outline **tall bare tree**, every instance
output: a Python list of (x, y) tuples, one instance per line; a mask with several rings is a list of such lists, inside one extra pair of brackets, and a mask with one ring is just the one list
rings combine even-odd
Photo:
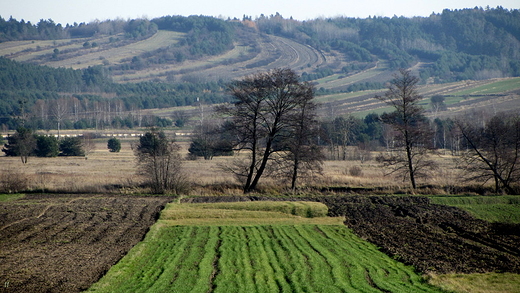
[(410, 71), (401, 69), (391, 82), (384, 96), (376, 96), (375, 98), (380, 100), (393, 107), (395, 111), (388, 114), (383, 114), (381, 118), (383, 122), (390, 125), (396, 131), (395, 144), (397, 149), (390, 154), (382, 155), (378, 156), (378, 161), (391, 168), (392, 173), (397, 173), (408, 177), (413, 189), (417, 188), (416, 178), (427, 174), (424, 171), (435, 167), (434, 161), (428, 159), (429, 151), (431, 147), (432, 139), (432, 132), (426, 120), (423, 115), (424, 109), (418, 104), (422, 97), (417, 90), (418, 78), (412, 75)]
[(62, 123), (68, 116), (70, 112), (69, 109), (69, 102), (68, 100), (64, 98), (59, 98), (61, 99), (54, 100), (52, 103), (50, 110), (51, 114), (54, 118), (57, 124), (58, 138), (59, 140), (60, 136), (60, 132)]
[(87, 133), (83, 133), (82, 140), (83, 147), (85, 158), (86, 159), (88, 159), (88, 157), (96, 148), (95, 142), (94, 140), (96, 136), (94, 133), (90, 132), (85, 132)]
[(301, 108), (313, 99), (314, 93), (312, 85), (300, 82), (297, 74), (289, 69), (276, 69), (269, 72), (256, 74), (248, 76), (242, 80), (233, 82), (229, 88), (235, 100), (234, 106), (219, 109), (232, 117), (236, 140), (236, 145), (239, 150), (249, 150), (249, 160), (246, 166), (235, 170), (235, 175), (244, 180), (244, 192), (249, 192), (255, 189), (260, 179), (266, 170), (275, 152), (284, 151), (276, 147), (286, 134), (290, 133), (291, 128), (294, 124), (294, 118)]
[(324, 156), (316, 142), (319, 132), (318, 122), (316, 119), (316, 104), (310, 100), (303, 102), (297, 110), (291, 120), (293, 124), (286, 138), (283, 143), (283, 149), (287, 150), (282, 157), (289, 166), (286, 173), (291, 180), (291, 189), (295, 190), (298, 177), (308, 176), (314, 173), (321, 173)]
[(484, 125), (461, 120), (456, 122), (466, 148), (462, 153), (460, 159), (462, 166), (469, 174), (468, 179), (473, 180), (477, 180), (484, 183), (490, 180), (494, 180), (495, 192), (499, 193), (503, 191), (510, 194), (517, 194), (520, 180), (520, 115), (497, 115), (488, 120)]

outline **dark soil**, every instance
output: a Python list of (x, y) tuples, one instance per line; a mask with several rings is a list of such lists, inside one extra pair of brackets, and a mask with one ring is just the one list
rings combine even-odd
[(79, 292), (88, 288), (103, 275), (137, 243), (142, 240), (149, 228), (157, 219), (161, 210), (172, 198), (162, 197), (140, 197), (76, 195), (28, 195), (24, 199), (0, 203), (0, 292)]
[(331, 215), (346, 216), (345, 224), (351, 228), (359, 236), (379, 246), (381, 250), (403, 262), (411, 265), (423, 272), (433, 271), (439, 273), (511, 272), (520, 274), (520, 225), (506, 224), (494, 224), (474, 218), (468, 213), (458, 208), (430, 203), (429, 199), (425, 197), (372, 197), (354, 196), (350, 197), (323, 198), (319, 200), (328, 205)]
[[(345, 224), (359, 236), (375, 244), (385, 253), (407, 264), (412, 265), (421, 272), (451, 273), (504, 272), (520, 273), (520, 225), (510, 224), (494, 224), (474, 218), (468, 213), (458, 208), (448, 206), (432, 204), (428, 198), (416, 196), (338, 196), (336, 197), (323, 197), (306, 199), (322, 202), (328, 206), (330, 216), (345, 216)], [(263, 197), (209, 197), (203, 198), (185, 199), (191, 202), (204, 202), (258, 200), (270, 199)], [(269, 200), (290, 200), (292, 199), (277, 198)]]

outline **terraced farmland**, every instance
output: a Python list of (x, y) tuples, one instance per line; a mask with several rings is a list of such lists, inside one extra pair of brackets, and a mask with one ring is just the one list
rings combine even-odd
[[(251, 207), (242, 203), (217, 204), (212, 208), (195, 204), (169, 204), (157, 224), (153, 226), (144, 241), (139, 244), (98, 282), (90, 288), (90, 292), (308, 292), (442, 292), (425, 282), (412, 268), (395, 261), (377, 250), (375, 246), (360, 239), (341, 223), (341, 218), (329, 218), (325, 220), (321, 217), (306, 218), (301, 216), (301, 212), (279, 212), (273, 211), (273, 206), (294, 206), (294, 203), (269, 203), (269, 207)], [(323, 209), (324, 204), (310, 203), (300, 211)], [(283, 219), (284, 224), (271, 222), (273, 218)], [(188, 225), (189, 215), (194, 215)], [(187, 209), (190, 213), (182, 213), (183, 209)], [(208, 219), (214, 224), (207, 225)]]
[[(443, 117), (454, 116), (470, 109), (475, 111), (489, 109), (493, 109), (497, 112), (504, 111), (510, 111), (518, 108), (520, 104), (520, 97), (517, 93), (520, 89), (520, 78), (506, 78), (499, 79), (476, 81), (464, 81), (444, 84), (422, 85), (418, 87), (419, 92), (424, 98), (420, 103), (425, 109), (429, 109), (430, 98), (435, 95), (442, 95), (445, 99), (445, 103), (448, 107), (448, 111), (438, 112), (438, 117)], [(347, 93), (339, 93), (320, 96), (316, 99), (323, 105), (320, 110), (322, 116), (330, 116), (352, 114), (362, 117), (370, 113), (381, 113), (394, 110), (378, 100), (374, 99), (374, 96), (384, 94), (385, 89), (379, 90), (371, 90)], [(351, 77), (347, 77), (340, 79), (347, 85), (359, 80), (356, 74)], [(367, 78), (370, 78), (369, 72), (375, 73), (375, 69), (371, 69), (365, 73)], [(333, 83), (338, 81), (330, 81), (322, 84), (325, 86), (329, 83)], [(330, 113), (332, 108), (335, 113)], [(321, 83), (318, 87), (322, 87)]]
[[(170, 31), (158, 31), (156, 34), (144, 40), (138, 41), (134, 41), (126, 39), (122, 42), (110, 43), (110, 39), (125, 38), (121, 35), (111, 36), (102, 36), (95, 38), (89, 38), (69, 39), (54, 41), (23, 41), (7, 42), (0, 44), (0, 55), (19, 61), (29, 62), (56, 67), (68, 67), (77, 69), (95, 65), (101, 65), (105, 59), (110, 64), (116, 64), (121, 63), (123, 59), (127, 59), (148, 52), (175, 44), (184, 34)], [(59, 60), (53, 60), (48, 58), (52, 53), (56, 48), (61, 52)], [(85, 49), (82, 45), (87, 41), (93, 43), (99, 43), (98, 47)]]
[[(180, 64), (170, 65), (164, 65), (157, 69), (143, 71), (124, 76), (125, 80), (137, 80), (151, 78), (161, 78), (167, 75), (174, 76), (178, 80), (182, 80), (185, 75), (195, 75), (200, 78), (206, 80), (231, 79), (240, 77), (258, 72), (276, 68), (291, 68), (299, 72), (304, 71), (310, 71), (320, 66), (332, 61), (332, 57), (327, 57), (316, 49), (284, 38), (273, 36), (264, 36), (258, 39), (258, 45), (259, 49), (257, 53), (250, 54), (250, 48), (244, 44), (236, 43), (234, 49), (221, 55), (214, 56), (196, 60), (186, 61)], [(242, 56), (250, 56), (245, 60), (238, 57)]]

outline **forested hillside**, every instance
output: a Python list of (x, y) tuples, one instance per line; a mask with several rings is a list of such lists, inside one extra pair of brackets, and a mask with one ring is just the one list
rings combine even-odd
[(412, 18), (398, 17), (389, 18), (383, 17), (376, 17), (365, 19), (345, 18), (320, 19), (303, 22), (286, 19), (279, 15), (268, 17), (262, 17), (256, 21), (259, 31), (280, 35), (297, 40), (324, 51), (334, 50), (344, 54), (350, 61), (369, 62), (379, 59), (389, 60), (391, 68), (408, 67), (420, 61), (429, 63), (421, 71), (422, 80), (432, 77), (438, 82), (466, 79), (483, 79), (495, 77), (520, 75), (520, 12), (516, 10), (509, 10), (499, 7), (495, 9), (484, 9), (480, 8), (457, 10), (445, 10), (439, 14), (433, 14), (428, 17), (416, 17)]
[[(51, 20), (42, 20), (35, 24), (21, 20), (0, 18), (0, 92), (0, 123), (14, 129), (22, 116), (36, 116), (37, 100), (41, 113), (44, 104), (48, 107), (57, 100), (81, 101), (82, 107), (70, 107), (69, 114), (78, 110), (86, 117), (102, 108), (109, 112), (105, 117), (103, 125), (120, 125), (119, 119), (131, 116), (134, 122), (125, 125), (141, 125), (135, 111), (146, 109), (193, 105), (198, 101), (208, 104), (228, 101), (225, 91), (227, 82), (245, 75), (277, 68), (291, 68), (301, 75), (303, 80), (315, 82), (318, 94), (328, 96), (321, 99), (345, 113), (356, 111), (369, 111), (372, 103), (366, 102), (358, 109), (344, 109), (339, 106), (340, 93), (358, 92), (358, 100), (366, 101), (375, 91), (384, 89), (384, 85), (398, 68), (410, 68), (421, 80), (422, 85), (453, 84), (434, 91), (431, 87), (425, 93), (448, 95), (452, 91), (461, 92), (461, 86), (456, 83), (464, 81), (464, 85), (485, 86), (483, 82), (466, 82), (520, 76), (520, 11), (497, 8), (477, 8), (445, 11), (425, 17), (370, 17), (365, 19), (342, 17), (301, 21), (279, 15), (261, 16), (255, 19), (245, 16), (241, 19), (221, 19), (205, 16), (166, 16), (154, 19), (110, 20), (87, 23), (60, 25)], [(97, 118), (91, 118), (91, 123), (83, 123), (81, 127), (91, 126)], [(37, 127), (51, 127), (40, 122)], [(507, 91), (515, 91), (515, 87), (508, 87)], [(75, 115), (76, 123), (82, 115)], [(41, 121), (46, 116), (40, 113)], [(464, 99), (473, 95), (469, 92)]]

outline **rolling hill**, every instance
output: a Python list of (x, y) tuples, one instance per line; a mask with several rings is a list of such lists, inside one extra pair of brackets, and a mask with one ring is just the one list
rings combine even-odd
[[(398, 68), (407, 67), (422, 79), (420, 91), (426, 98), (423, 104), (428, 107), (428, 98), (434, 95), (444, 95), (448, 109), (439, 116), (449, 116), (466, 111), (493, 108), (494, 112), (520, 109), (520, 53), (514, 49), (520, 47), (520, 23), (517, 10), (479, 8), (448, 11), (422, 18), (383, 18), (353, 19), (349, 18), (319, 19), (303, 22), (284, 18), (278, 14), (253, 20), (247, 17), (242, 20), (225, 20), (200, 16), (168, 16), (153, 20), (109, 21), (77, 25), (64, 28), (47, 23), (33, 25), (13, 20), (0, 22), (0, 56), (20, 62), (60, 69), (67, 68), (84, 71), (99, 67), (105, 80), (103, 84), (73, 92), (57, 90), (57, 96), (75, 95), (122, 98), (128, 106), (135, 97), (131, 90), (116, 90), (106, 84), (151, 84), (157, 97), (179, 89), (157, 84), (175, 85), (217, 83), (216, 90), (200, 86), (190, 92), (191, 97), (179, 105), (192, 105), (199, 95), (203, 101), (210, 104), (226, 98), (210, 98), (225, 95), (223, 86), (227, 81), (274, 68), (291, 68), (316, 85), (322, 116), (353, 114), (358, 116), (388, 110), (373, 96), (385, 92), (385, 83), (389, 81)], [(145, 102), (133, 106), (140, 108), (169, 107), (180, 103), (155, 103)], [(25, 34), (13, 29), (14, 23), (25, 28)], [(48, 31), (39, 30), (45, 24)], [(178, 95), (170, 99), (185, 99)]]

